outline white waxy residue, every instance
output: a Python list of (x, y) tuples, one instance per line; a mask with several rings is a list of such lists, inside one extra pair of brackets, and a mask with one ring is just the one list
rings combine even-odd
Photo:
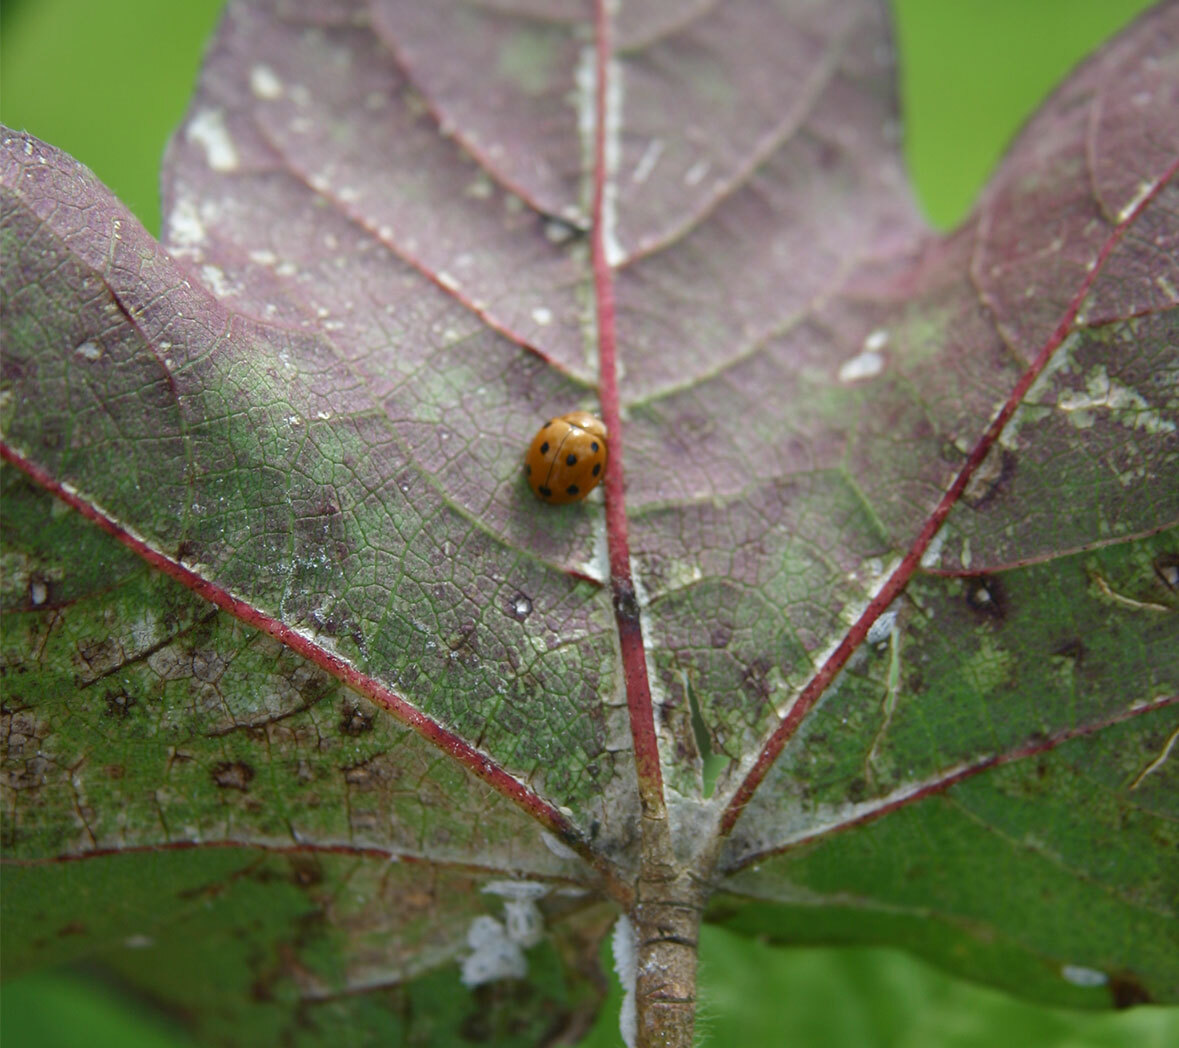
[(649, 142), (632, 174), (632, 181), (638, 184), (644, 183), (654, 169), (664, 150), (664, 141), (659, 138), (654, 138)]
[(894, 609), (881, 614), (870, 627), (866, 636), (867, 643), (875, 645), (888, 640), (892, 633), (896, 623), (897, 613)]
[(521, 946), (509, 938), (504, 925), (494, 918), (486, 915), (480, 915), (472, 920), (467, 936), (468, 945), (472, 951), (462, 962), (461, 979), (465, 986), (473, 987), (489, 982), (510, 978), (523, 978), (527, 973), (527, 963)]
[(889, 336), (886, 330), (878, 328), (869, 333), (864, 340), (859, 354), (843, 363), (840, 368), (838, 377), (841, 382), (850, 383), (874, 377), (882, 371), (885, 361), (881, 351), (887, 345)]
[(637, 974), (637, 939), (634, 926), (625, 914), (620, 916), (614, 927), (611, 940), (615, 971), (623, 988), (624, 996), (620, 1012), (620, 1034), (627, 1048), (634, 1048), (637, 1036), (636, 984)]
[(577, 853), (562, 842), (552, 834), (545, 830), (540, 830), (542, 841), (551, 853), (562, 859), (578, 859)]
[(485, 893), (497, 895), (504, 899), (504, 922), (485, 914), (474, 918), (468, 930), (467, 940), (472, 952), (463, 960), (461, 978), (465, 985), (472, 986), (507, 978), (523, 978), (527, 972), (527, 962), (523, 950), (539, 942), (544, 932), (543, 916), (535, 903), (549, 891), (549, 885), (534, 882), (505, 880), (491, 882), (482, 889)]
[(230, 172), (236, 170), (239, 165), (238, 153), (226, 126), (222, 111), (213, 109), (205, 109), (196, 113), (189, 123), (185, 133), (186, 139), (198, 145), (204, 150), (207, 163), (211, 169), (220, 172)]
[(877, 376), (883, 370), (884, 359), (881, 354), (871, 351), (864, 351), (843, 363), (839, 370), (838, 375), (840, 382), (849, 383), (859, 381)]
[(168, 217), (168, 239), (174, 249), (182, 250), (195, 248), (204, 242), (207, 234), (204, 222), (194, 200), (187, 198), (178, 199)]
[(948, 530), (944, 525), (932, 539), (921, 557), (921, 567), (928, 569), (936, 567), (940, 560), (941, 554), (948, 534)]
[(1108, 982), (1108, 977), (1105, 972), (1083, 966), (1075, 965), (1064, 965), (1061, 969), (1061, 975), (1067, 981), (1075, 985), (1083, 987), (1096, 987), (1104, 985)]
[(277, 75), (267, 65), (257, 65), (251, 69), (249, 81), (252, 93), (261, 100), (276, 100), (283, 94), (283, 84)]

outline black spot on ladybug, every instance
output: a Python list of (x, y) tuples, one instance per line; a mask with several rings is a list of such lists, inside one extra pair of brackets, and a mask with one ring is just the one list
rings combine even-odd
[(965, 579), (967, 605), (973, 611), (982, 617), (1001, 621), (1005, 618), (1007, 609), (1004, 589), (998, 580), (991, 576), (974, 576)]
[(596, 441), (591, 443), (591, 451), (595, 453), (599, 451), (600, 445)]
[(541, 454), (547, 454), (550, 445), (547, 441), (542, 444), (540, 450)]
[(545, 497), (551, 497), (552, 493), (551, 489), (545, 486), (541, 486), (537, 489), (541, 495)]
[(598, 476), (600, 472), (601, 468), (601, 463), (596, 463), (593, 468), (592, 472), (594, 476)]
[(550, 419), (544, 423), (544, 426), (542, 426), (542, 430), (548, 428), (553, 425), (553, 420)]
[(569, 485), (566, 490), (566, 493), (571, 496), (578, 494), (579, 490), (578, 485)]
[(214, 783), (219, 787), (225, 789), (236, 789), (243, 792), (247, 791), (255, 773), (251, 766), (243, 762), (234, 761), (232, 762), (220, 762), (214, 766), (211, 773)]
[(571, 453), (566, 458), (566, 465), (571, 466), (575, 465), (577, 461), (577, 456)]
[(525, 466), (525, 471), (526, 475), (530, 476), (531, 474), (531, 467), (528, 463)]

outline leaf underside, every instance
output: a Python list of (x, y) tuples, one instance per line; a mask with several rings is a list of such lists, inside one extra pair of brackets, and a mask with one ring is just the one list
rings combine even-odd
[[(230, 5), (165, 164), (161, 245), (77, 162), (28, 136), (6, 132), (3, 146), (4, 855), (9, 971), (90, 955), (190, 1015), (208, 1038), (315, 1040), (351, 1028), (407, 1038), (528, 1044), (585, 1029), (604, 993), (595, 955), (643, 862), (640, 798), (656, 784), (679, 863), (712, 879), (708, 919), (784, 941), (903, 943), (955, 970), (1050, 1002), (1086, 1006), (1179, 1000), (1175, 872), (1179, 663), (1179, 3), (1162, 3), (1073, 74), (1018, 138), (971, 219), (949, 237), (931, 235), (913, 208), (901, 160), (888, 17), (878, 2), (621, 6), (608, 63), (597, 62), (595, 16), (578, 0), (515, 0), (450, 8), (394, 2), (271, 0)], [(618, 400), (606, 496), (555, 510), (535, 502), (520, 471), (523, 451), (543, 418)], [(512, 939), (513, 914), (543, 921), (551, 938), (510, 940), (527, 973), (464, 990), (456, 972), (478, 917), (494, 916)], [(636, 594), (642, 645), (625, 628), (618, 552)], [(657, 772), (635, 759), (646, 729), (658, 742)], [(514, 903), (506, 881), (536, 884), (535, 902)]]

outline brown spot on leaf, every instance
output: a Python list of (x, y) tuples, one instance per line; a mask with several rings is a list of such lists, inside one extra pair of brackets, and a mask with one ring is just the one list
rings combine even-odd
[(294, 884), (302, 888), (306, 888), (319, 884), (323, 881), (323, 870), (316, 857), (304, 855), (295, 855), (290, 858), (291, 872), (291, 879)]
[(106, 715), (122, 720), (126, 718), (137, 703), (135, 699), (124, 691), (110, 693), (106, 697)]
[(375, 783), (378, 773), (375, 767), (371, 766), (376, 757), (368, 760), (342, 769), (345, 781), (349, 786), (361, 789), (371, 788)]
[(963, 493), (963, 500), (974, 509), (981, 509), (993, 500), (1010, 481), (1016, 469), (1016, 458), (1013, 452), (994, 445), (972, 476)]
[(103, 773), (112, 780), (117, 781), (125, 777), (125, 766), (121, 764), (108, 764), (103, 767)]
[(252, 767), (244, 762), (238, 761), (220, 762), (212, 768), (212, 777), (215, 784), (220, 788), (230, 788), (239, 790), (243, 792), (247, 791), (255, 773)]
[(83, 922), (76, 920), (64, 925), (58, 929), (57, 934), (59, 938), (84, 935), (88, 933), (88, 928)]
[(1110, 976), (1109, 987), (1114, 1007), (1118, 1009), (1125, 1009), (1138, 1005), (1152, 1003), (1152, 997), (1143, 985), (1133, 976), (1123, 974)]
[(91, 673), (84, 675), (91, 679), (95, 679), (119, 666), (122, 656), (122, 650), (113, 638), (108, 637), (100, 641), (79, 646), (78, 651), (79, 656), (89, 669)]
[(747, 694), (754, 696), (763, 703), (769, 700), (771, 690), (768, 681), (768, 675), (771, 667), (768, 661), (763, 659), (757, 659), (742, 673), (742, 685)]
[(639, 619), (639, 607), (633, 585), (628, 579), (614, 579), (613, 584), (613, 601), (616, 614), (622, 622), (638, 624)]
[(730, 626), (723, 624), (719, 624), (712, 629), (710, 635), (710, 643), (713, 648), (724, 648), (728, 646), (733, 636), (733, 631)]
[(476, 623), (472, 620), (465, 620), (447, 639), (447, 646), (452, 654), (464, 667), (473, 668), (479, 664), (478, 641), (476, 630)]
[(966, 601), (969, 608), (980, 617), (1001, 622), (1006, 616), (1007, 610), (1005, 593), (1002, 584), (993, 576), (980, 575), (968, 577), (964, 580)]
[(506, 610), (509, 616), (521, 622), (527, 620), (533, 609), (532, 599), (523, 593), (517, 592), (507, 600)]
[(339, 724), (339, 729), (342, 734), (353, 737), (358, 737), (371, 731), (373, 726), (373, 715), (363, 711), (353, 704), (345, 702)]
[(1179, 592), (1179, 554), (1165, 553), (1155, 557), (1153, 564), (1154, 570), (1159, 579), (1173, 592)]
[(1069, 660), (1079, 665), (1083, 662), (1086, 652), (1084, 644), (1078, 638), (1069, 638), (1053, 650), (1052, 654), (1060, 658)]

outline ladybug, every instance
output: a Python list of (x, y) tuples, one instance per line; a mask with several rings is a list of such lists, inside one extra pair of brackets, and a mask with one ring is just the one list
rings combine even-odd
[(601, 420), (586, 411), (574, 411), (545, 422), (532, 441), (525, 458), (525, 473), (532, 491), (543, 501), (555, 504), (564, 504), (581, 500), (598, 485), (605, 469), (607, 458), (607, 428)]

